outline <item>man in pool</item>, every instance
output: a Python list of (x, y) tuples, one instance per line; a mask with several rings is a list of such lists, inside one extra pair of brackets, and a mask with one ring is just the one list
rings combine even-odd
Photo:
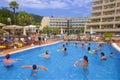
[(19, 61), (17, 59), (15, 60), (10, 59), (10, 54), (7, 54), (5, 57), (7, 58), (4, 60), (3, 61), (5, 67), (9, 67), (13, 66), (13, 62)]
[[(80, 59), (76, 61), (75, 60), (74, 67), (79, 66), (87, 67), (88, 65), (88, 57), (86, 56), (84, 56), (83, 59)], [(78, 64), (78, 62), (84, 62), (82, 64)]]
[(105, 56), (104, 52), (101, 52), (101, 60), (108, 60), (106, 59), (110, 58), (114, 56), (114, 53), (112, 51), (109, 56)]
[(48, 50), (46, 50), (45, 55), (42, 57), (46, 58), (50, 58), (50, 53), (49, 55)]
[(115, 53), (111, 52), (109, 57), (113, 57), (115, 55), (113, 54)]
[(84, 43), (82, 43), (80, 47), (80, 48), (84, 48)]
[(96, 54), (97, 53), (97, 49), (93, 50), (92, 51), (90, 47), (88, 47), (88, 53), (92, 54)]
[(47, 71), (49, 69), (43, 66), (39, 66), (35, 64), (31, 66), (20, 66), (23, 68), (28, 68), (32, 69), (32, 76), (36, 76), (37, 71), (38, 73), (38, 68), (42, 69)]
[(101, 52), (101, 60), (106, 60), (110, 57), (109, 56), (105, 56), (104, 52)]
[(63, 51), (65, 54), (67, 52), (67, 48), (64, 48)]

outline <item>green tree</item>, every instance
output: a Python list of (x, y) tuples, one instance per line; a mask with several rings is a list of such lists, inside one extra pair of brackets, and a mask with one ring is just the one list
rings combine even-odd
[(59, 28), (53, 28), (52, 31), (54, 34), (59, 34)]
[(47, 24), (43, 29), (43, 33), (46, 33), (47, 35), (51, 33), (51, 29)]
[(70, 32), (71, 34), (75, 34), (75, 32), (74, 28), (70, 28)]
[(10, 8), (14, 9), (13, 10), (14, 16), (14, 24), (16, 24), (16, 16), (15, 18), (16, 9), (18, 9), (19, 5), (16, 1), (13, 1), (9, 3)]
[(108, 38), (110, 41), (111, 39), (114, 34), (115, 33), (105, 32), (104, 35), (104, 40), (106, 40)]
[(80, 33), (84, 33), (84, 27), (80, 27)]
[(24, 11), (22, 11), (18, 13), (18, 25), (23, 26), (30, 25), (33, 21), (33, 17), (29, 14)]
[(13, 23), (13, 15), (11, 11), (6, 8), (2, 8), (1, 10), (0, 8), (0, 23), (3, 23), (9, 25), (7, 24), (11, 24), (7, 21), (7, 18), (11, 18), (11, 23)]
[(0, 35), (3, 35), (4, 31), (5, 30), (0, 29)]

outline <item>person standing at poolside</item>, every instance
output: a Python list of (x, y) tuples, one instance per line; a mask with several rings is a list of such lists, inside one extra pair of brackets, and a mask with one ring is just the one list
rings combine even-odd
[(15, 60), (10, 59), (10, 54), (7, 54), (5, 57), (7, 58), (4, 60), (3, 61), (5, 67), (9, 67), (13, 66), (13, 63), (17, 61), (17, 59)]

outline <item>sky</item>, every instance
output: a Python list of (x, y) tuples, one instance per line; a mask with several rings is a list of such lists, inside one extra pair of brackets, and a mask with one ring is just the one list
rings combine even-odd
[(6, 7), (11, 10), (13, 10), (9, 8), (9, 4), (11, 1), (15, 1), (19, 4), (19, 8), (16, 10), (17, 12), (22, 11), (26, 11), (28, 13), (36, 14), (42, 16), (47, 16), (49, 17), (53, 16), (60, 17), (87, 17), (91, 16), (92, 2), (92, 0), (0, 0), (0, 8), (5, 7)]

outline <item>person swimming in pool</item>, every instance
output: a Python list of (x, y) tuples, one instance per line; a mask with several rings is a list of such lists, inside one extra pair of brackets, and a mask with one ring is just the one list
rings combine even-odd
[(67, 48), (64, 48), (63, 52), (66, 54), (67, 52)]
[(50, 53), (49, 55), (48, 50), (46, 50), (45, 55), (42, 57), (46, 58), (50, 58)]
[(99, 46), (99, 50), (102, 50), (104, 44), (102, 43), (101, 43), (97, 46)]
[(114, 55), (114, 53), (112, 51), (109, 56), (109, 57), (113, 57)]
[(92, 51), (90, 47), (88, 47), (88, 53), (92, 54), (96, 54), (98, 50), (97, 49), (93, 50)]
[(80, 48), (84, 48), (84, 43), (82, 43), (80, 47)]
[(76, 47), (78, 47), (77, 42), (75, 42), (74, 45)]
[(42, 69), (47, 71), (49, 69), (43, 66), (39, 66), (35, 64), (34, 65), (28, 66), (21, 66), (21, 68), (28, 68), (32, 69), (32, 76), (36, 76), (37, 72), (38, 72), (38, 68)]
[[(80, 60), (75, 61), (74, 66), (77, 67), (75, 66), (80, 66), (87, 67), (88, 65), (88, 57), (86, 56), (84, 56), (83, 59), (78, 59)], [(84, 62), (82, 64), (78, 64), (78, 62)]]
[(62, 49), (55, 50), (58, 52), (64, 51), (65, 45), (63, 43), (62, 48)]
[(13, 66), (13, 63), (19, 60), (15, 59), (17, 60), (14, 60), (10, 59), (10, 54), (7, 54), (5, 57), (7, 58), (4, 60), (3, 61), (5, 67), (9, 67)]
[(62, 49), (66, 48), (65, 47), (64, 43), (62, 46)]
[(106, 60), (110, 57), (109, 56), (105, 56), (104, 52), (101, 52), (101, 60)]
[(104, 52), (101, 52), (101, 60), (108, 60), (106, 59), (110, 58), (114, 56), (114, 53), (112, 51), (109, 56), (105, 56)]

